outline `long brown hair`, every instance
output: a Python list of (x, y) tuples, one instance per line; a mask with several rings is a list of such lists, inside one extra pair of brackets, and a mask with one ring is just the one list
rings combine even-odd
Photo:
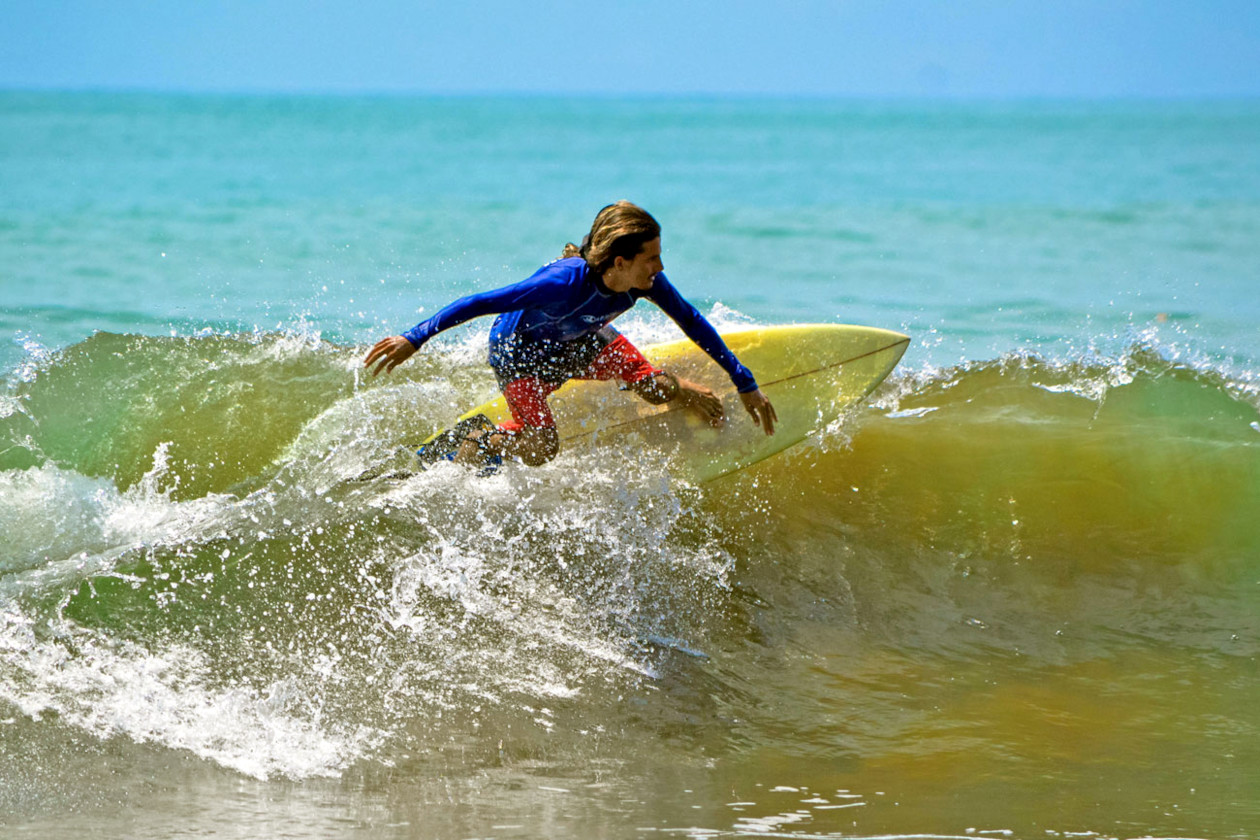
[(566, 243), (562, 257), (582, 256), (594, 272), (601, 274), (614, 264), (616, 258), (633, 259), (643, 248), (646, 243), (661, 236), (660, 224), (646, 211), (629, 201), (619, 201), (601, 209), (594, 219), (590, 231), (580, 247), (572, 243)]

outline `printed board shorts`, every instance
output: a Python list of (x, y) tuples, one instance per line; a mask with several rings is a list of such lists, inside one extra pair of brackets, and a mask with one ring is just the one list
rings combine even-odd
[(660, 373), (625, 337), (612, 327), (607, 326), (594, 333), (568, 342), (518, 342), (512, 337), (491, 345), (490, 360), (514, 420), (501, 426), (510, 432), (525, 427), (555, 428), (555, 422), (546, 398), (570, 379), (599, 380), (619, 379), (629, 386)]

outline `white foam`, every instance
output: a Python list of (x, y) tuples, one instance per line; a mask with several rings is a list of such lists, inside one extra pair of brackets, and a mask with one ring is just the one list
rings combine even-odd
[(31, 586), (46, 586), (67, 576), (77, 579), (106, 569), (118, 558), (140, 548), (171, 545), (222, 533), (234, 514), (235, 500), (218, 494), (179, 502), (170, 497), (177, 482), (168, 483), (167, 443), (155, 448), (153, 466), (138, 483), (122, 492), (108, 479), (88, 477), (49, 463), (26, 470), (0, 471), (0, 532), (6, 536), (0, 551), (0, 594), (12, 595)]
[[(25, 499), (24, 513), (1, 509), (28, 539), (20, 562), (0, 587), (0, 698), (31, 717), (52, 714), (101, 738), (117, 736), (187, 752), (255, 777), (332, 775), (400, 732), (361, 727), (363, 717), (388, 730), (393, 717), (488, 702), (511, 706), (543, 698), (571, 699), (611, 680), (653, 678), (657, 673), (641, 639), (652, 635), (688, 640), (687, 624), (707, 591), (725, 589), (732, 562), (714, 543), (674, 545), (669, 537), (686, 507), (665, 465), (631, 453), (609, 453), (593, 465), (572, 452), (539, 469), (511, 464), (488, 479), (452, 464), (437, 465), (419, 481), (341, 484), (326, 496), (310, 494), (323, 459), (301, 464), (245, 499), (223, 496), (177, 501), (167, 445), (160, 445), (147, 474), (124, 493), (105, 479), (91, 479), (52, 465), (1, 474), (7, 497)], [(78, 625), (49, 604), (98, 574), (114, 574), (118, 561), (173, 549), (175, 558), (224, 538), (235, 548), (214, 547), (240, 563), (247, 544), (271, 539), (270, 533), (321, 534), (332, 519), (387, 516), (403, 523), (419, 542), (381, 540), (346, 562), (387, 565), (378, 598), (365, 599), (383, 635), (408, 636), (408, 656), (364, 698), (362, 715), (350, 719), (323, 706), (321, 686), (356, 676), (336, 656), (321, 664), (305, 638), (297, 641), (302, 664), (284, 664), (277, 676), (245, 664), (244, 676), (227, 684), (194, 640), (175, 643), (161, 636), (130, 641), (112, 630)], [(27, 528), (58, 510), (76, 512), (66, 527)]]
[(47, 464), (25, 470), (0, 471), (0, 532), (5, 536), (0, 550), (0, 574), (14, 573), (42, 566), (51, 560), (61, 560), (84, 551), (105, 550), (104, 521), (109, 500), (118, 497), (110, 481), (88, 477)]
[(36, 720), (50, 713), (101, 738), (124, 735), (135, 741), (183, 750), (255, 778), (282, 776), (297, 778), (334, 775), (380, 740), (380, 734), (363, 726), (344, 734), (325, 731), (311, 720), (308, 708), (313, 698), (302, 695), (290, 681), (274, 682), (260, 690), (246, 686), (210, 687), (210, 666), (199, 650), (176, 644), (157, 651), (62, 624), (55, 638), (43, 639), (31, 621), (16, 611), (0, 614), (0, 697)]

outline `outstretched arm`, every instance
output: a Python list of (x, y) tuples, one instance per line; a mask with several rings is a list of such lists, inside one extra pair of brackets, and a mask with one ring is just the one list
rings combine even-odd
[(480, 316), (511, 311), (550, 301), (563, 292), (567, 278), (548, 271), (545, 267), (528, 279), (504, 288), (466, 296), (448, 305), (433, 316), (400, 335), (383, 338), (369, 352), (364, 363), (367, 368), (376, 365), (372, 375), (390, 371), (406, 360), (434, 335)]
[(376, 366), (372, 373), (374, 377), (382, 372), (388, 372), (409, 358), (416, 352), (417, 348), (406, 338), (400, 335), (385, 338), (375, 344), (368, 354), (364, 363), (365, 367)]

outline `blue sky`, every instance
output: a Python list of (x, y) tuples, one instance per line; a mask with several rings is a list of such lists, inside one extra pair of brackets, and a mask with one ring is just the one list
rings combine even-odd
[(692, 94), (887, 97), (1145, 97), (1260, 96), (1260, 0), (707, 0), (640, 0), (636, 2), (578, 2), (574, 0), (340, 0), (171, 0), (0, 0), (0, 88), (85, 88), (268, 92), (326, 92)]

